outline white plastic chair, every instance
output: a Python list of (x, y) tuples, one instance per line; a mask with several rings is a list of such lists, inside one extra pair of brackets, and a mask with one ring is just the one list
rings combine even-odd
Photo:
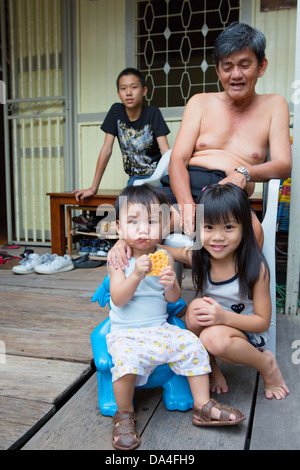
[(168, 151), (164, 153), (159, 162), (153, 174), (148, 178), (137, 180), (134, 181), (133, 185), (141, 185), (147, 183), (148, 183), (154, 186), (158, 186), (160, 185), (160, 181), (162, 177), (168, 174), (168, 167), (170, 159), (170, 157), (172, 149), (169, 149)]
[(264, 183), (264, 190), (263, 194), (264, 198), (265, 212), (262, 223), (264, 235), (263, 253), (268, 263), (270, 271), (270, 288), (272, 307), (271, 323), (269, 329), (269, 341), (266, 348), (276, 355), (276, 269), (275, 254), (276, 232), (278, 201), (280, 183), (280, 179), (271, 179), (268, 183)]
[[(272, 306), (272, 313), (271, 322), (269, 330), (270, 335), (267, 347), (275, 356), (276, 352), (276, 277), (275, 254), (276, 228), (277, 219), (278, 199), (280, 179), (273, 179), (264, 184), (263, 199), (265, 211), (262, 224), (264, 235), (263, 253), (268, 263), (270, 271), (270, 287)], [(172, 149), (170, 149), (161, 158), (155, 171), (152, 176), (146, 179), (134, 181), (134, 185), (141, 185), (145, 183), (149, 183), (158, 186), (162, 177), (168, 174), (168, 167)], [(192, 242), (189, 237), (183, 234), (172, 234), (163, 242), (167, 246), (178, 247), (191, 246)], [(182, 263), (175, 263), (175, 270), (180, 286), (181, 283), (183, 267)]]

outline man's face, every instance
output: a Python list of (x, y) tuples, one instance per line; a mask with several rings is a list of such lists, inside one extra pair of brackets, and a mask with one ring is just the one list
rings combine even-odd
[(217, 73), (225, 91), (231, 100), (236, 101), (244, 100), (252, 97), (255, 93), (255, 86), (258, 79), (260, 77), (264, 74), (267, 66), (267, 61), (265, 58), (260, 65), (256, 56), (252, 49), (247, 49), (245, 50), (239, 51), (221, 59), (217, 69)]
[(134, 75), (125, 75), (120, 78), (119, 83), (118, 95), (125, 107), (132, 109), (137, 106), (141, 106), (143, 98), (147, 92), (147, 87), (142, 87), (141, 83), (138, 78)]

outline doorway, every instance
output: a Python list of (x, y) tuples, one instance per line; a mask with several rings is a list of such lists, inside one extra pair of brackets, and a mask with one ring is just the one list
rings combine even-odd
[[(10, 176), (1, 171), (1, 198), (6, 185), (6, 203), (3, 218), (7, 220), (7, 234), (9, 240), (24, 244), (50, 245), (50, 206), (48, 193), (68, 190), (67, 184), (72, 176), (72, 166), (75, 158), (71, 148), (72, 136), (72, 104), (70, 107), (72, 88), (70, 68), (70, 48), (68, 35), (73, 1), (64, 0), (4, 0), (1, 7), (2, 43), (4, 37), (5, 45), (2, 49), (2, 63), (9, 64), (9, 68), (5, 66), (3, 70), (3, 79), (7, 84), (7, 98), (1, 123), (1, 148), (6, 136), (5, 149), (1, 149), (1, 169), (8, 161)], [(1, 222), (3, 205), (1, 203)], [(8, 183), (11, 190), (7, 191)]]

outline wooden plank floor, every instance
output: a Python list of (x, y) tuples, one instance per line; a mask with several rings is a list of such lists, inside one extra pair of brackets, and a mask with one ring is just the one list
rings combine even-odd
[[(5, 361), (0, 360), (0, 449), (111, 449), (111, 418), (102, 416), (98, 406), (97, 380), (91, 364), (92, 356), (90, 337), (92, 330), (108, 315), (108, 308), (102, 309), (90, 301), (92, 295), (106, 274), (106, 267), (90, 269), (78, 269), (56, 275), (15, 275), (8, 269), (0, 269), (0, 287), (2, 303), (0, 315), (0, 347), (5, 345)], [(139, 418), (138, 429), (142, 438), (141, 450), (256, 449), (280, 449), (299, 448), (300, 425), (299, 420), (299, 403), (300, 355), (291, 345), (300, 340), (300, 317), (286, 317), (278, 314), (278, 358), (292, 395), (281, 402), (265, 400), (260, 382), (256, 398), (257, 373), (251, 369), (240, 366), (224, 366), (231, 391), (219, 400), (241, 409), (248, 418), (241, 426), (229, 428), (199, 429), (191, 424), (191, 412), (170, 412), (165, 409), (161, 399), (161, 390), (139, 390), (136, 394), (136, 408)], [(188, 275), (183, 284), (182, 296), (188, 303), (193, 299), (193, 293)]]
[[(188, 450), (192, 451), (203, 450), (291, 450), (300, 448), (300, 433), (299, 412), (300, 354), (294, 354), (294, 364), (291, 355), (296, 352), (291, 346), (300, 336), (300, 317), (294, 317), (278, 314), (278, 324), (280, 331), (277, 342), (278, 360), (291, 393), (283, 401), (269, 400), (265, 398), (260, 377), (258, 389), (256, 385), (257, 377), (255, 370), (242, 366), (222, 365), (230, 390), (226, 395), (215, 397), (219, 400), (241, 409), (247, 417), (246, 421), (237, 427), (227, 428), (197, 428), (191, 424), (191, 412), (167, 411), (162, 402), (160, 389), (136, 391), (136, 410), (139, 419), (137, 428), (142, 438), (142, 444), (137, 450), (161, 451), (166, 450)], [(89, 380), (27, 443), (22, 449), (27, 450), (71, 450), (75, 449), (88, 450), (112, 450), (111, 439), (112, 419), (101, 415), (98, 404), (97, 378), (95, 373)]]
[(259, 383), (258, 394), (256, 404), (250, 450), (300, 450), (300, 316), (286, 316), (277, 314), (277, 360), (283, 375), (289, 388), (290, 392), (287, 398), (279, 402), (272, 400), (266, 403), (263, 394), (263, 384), (260, 378)]
[[(77, 389), (93, 373), (91, 365), (92, 355), (90, 336), (93, 329), (107, 316), (108, 309), (100, 309), (99, 304), (94, 304), (90, 300), (93, 293), (102, 281), (106, 273), (104, 268), (78, 269), (55, 275), (40, 275), (36, 274), (18, 275), (3, 266), (0, 270), (0, 289), (1, 295), (0, 330), (1, 359), (0, 366), (0, 449), (17, 448), (49, 418), (72, 391)], [(9, 251), (13, 255), (23, 252), (23, 249)], [(50, 250), (42, 249), (35, 249), (39, 254)]]
[[(167, 411), (162, 402), (160, 388), (151, 390), (137, 390), (135, 396), (135, 408), (139, 419), (137, 428), (142, 438), (142, 444), (138, 450), (179, 450), (220, 449), (243, 450), (248, 434), (249, 419), (237, 427), (227, 428), (200, 428), (192, 425), (192, 412)], [(111, 443), (112, 419), (101, 415), (97, 399), (97, 379), (95, 373), (84, 386), (59, 410), (23, 448), (25, 450), (113, 450)], [(255, 371), (239, 366), (239, 396), (235, 390), (226, 396), (226, 403), (237, 406), (249, 417), (251, 413), (250, 410), (255, 387)], [(233, 377), (228, 369), (229, 384)]]

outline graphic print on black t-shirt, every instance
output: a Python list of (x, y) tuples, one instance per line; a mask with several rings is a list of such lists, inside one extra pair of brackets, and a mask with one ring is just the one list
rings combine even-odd
[(138, 119), (134, 121), (130, 121), (125, 107), (122, 103), (114, 103), (107, 114), (101, 126), (103, 131), (117, 137), (122, 155), (124, 165), (124, 169), (129, 176), (148, 176), (152, 175), (161, 157), (160, 149), (157, 140), (158, 137), (167, 135), (170, 131), (164, 120), (160, 110), (154, 106), (144, 106)]
[(153, 132), (150, 131), (150, 125), (145, 125), (143, 129), (137, 130), (132, 127), (130, 127), (118, 120), (117, 124), (118, 126), (118, 134), (122, 155), (125, 172), (130, 175), (151, 175), (154, 171), (157, 165), (157, 162), (153, 162), (151, 158), (147, 155), (147, 151), (153, 144)]

